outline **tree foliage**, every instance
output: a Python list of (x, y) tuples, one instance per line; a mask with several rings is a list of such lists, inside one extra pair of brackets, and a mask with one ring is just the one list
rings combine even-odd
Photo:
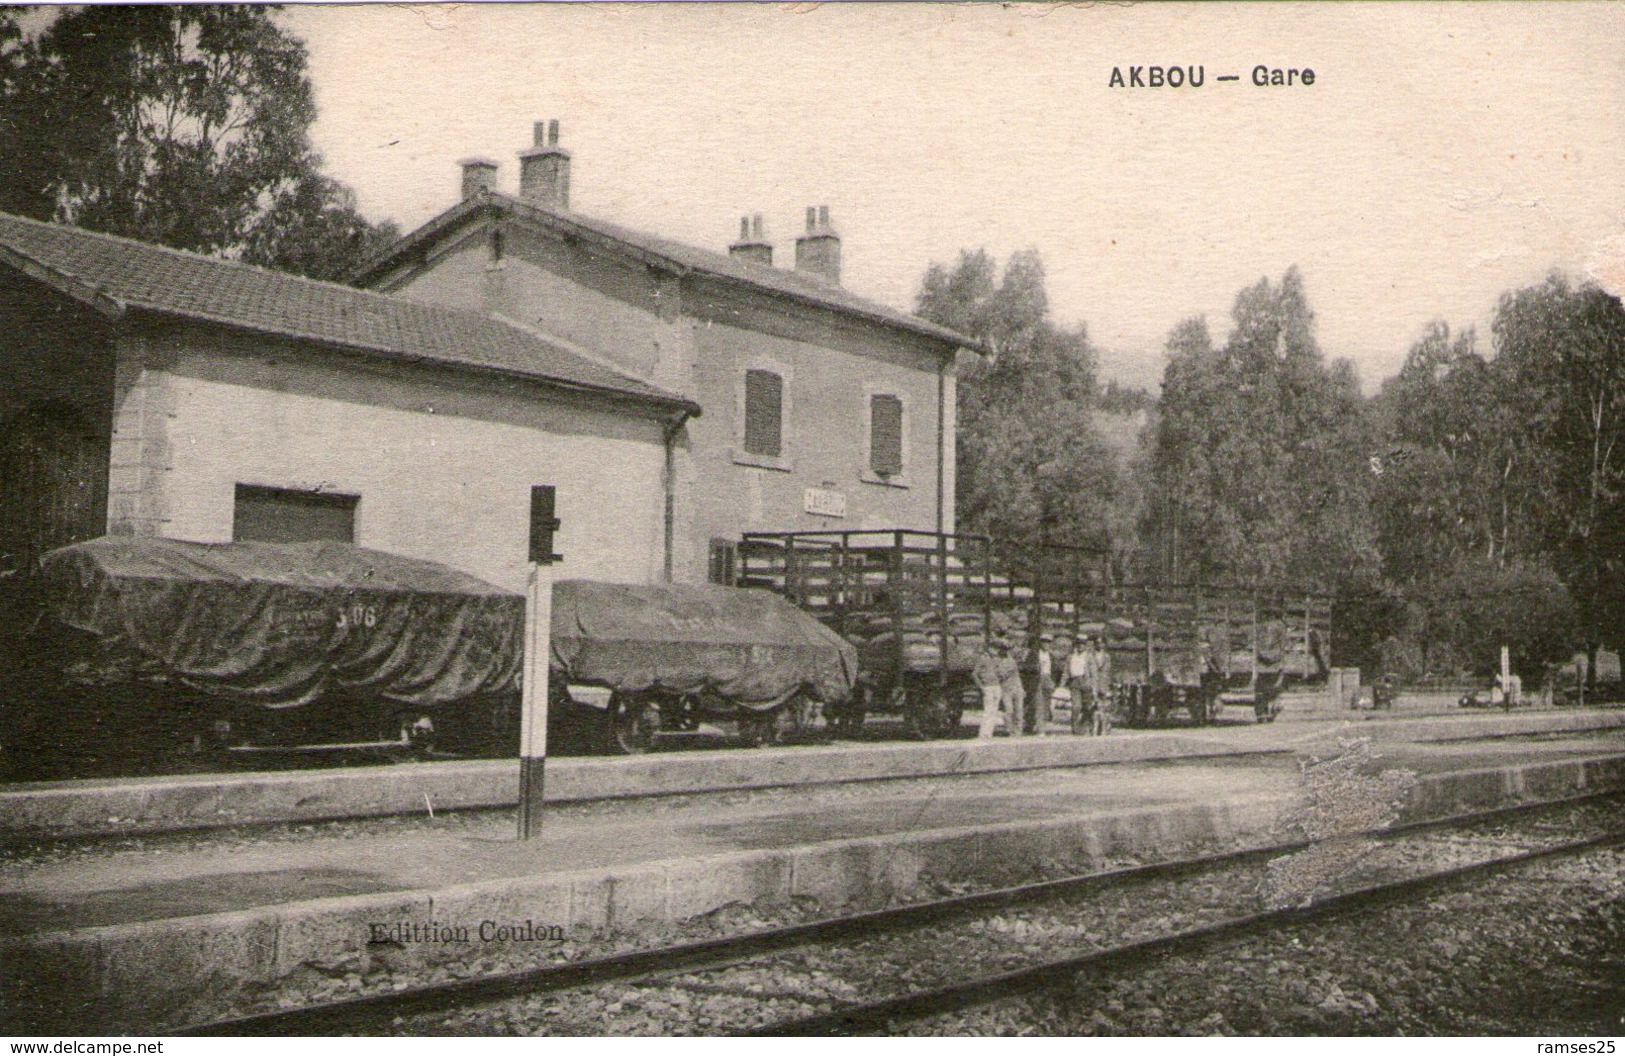
[(240, 256), (244, 261), (321, 279), (343, 281), (355, 268), (400, 237), (394, 222), (370, 223), (358, 212), (352, 190), (320, 173), (310, 172), (272, 196), (271, 202), (247, 233)]
[(1035, 250), (1014, 253), (1001, 273), (989, 253), (963, 251), (953, 269), (934, 263), (924, 278), (915, 309), (920, 316), (987, 342), (996, 352), (988, 362), (962, 373), (959, 385), (958, 475), (956, 517), (960, 531), (989, 533), (1014, 554), (1041, 543), (1098, 547), (1112, 543), (1107, 529), (1119, 477), (1118, 459), (1091, 427), (1091, 405), (1096, 392), (1095, 353), (1082, 326), (1067, 330), (1050, 321), (1042, 261)]
[(1463, 562), (1423, 590), (1410, 592), (1407, 641), (1410, 657), (1388, 656), (1385, 667), (1415, 674), (1445, 674), (1460, 670), (1486, 677), (1499, 669), (1499, 647), (1508, 645), (1514, 669), (1533, 686), (1538, 680), (1545, 664), (1563, 661), (1573, 654), (1574, 608), (1566, 587), (1550, 568), (1538, 561), (1498, 565), (1475, 557)]
[(1505, 407), (1506, 373), (1503, 362), (1479, 355), (1475, 333), (1470, 330), (1452, 336), (1447, 324), (1435, 321), (1412, 348), (1400, 373), (1385, 384), (1373, 408), (1386, 443), (1372, 461), (1379, 478), (1373, 501), (1386, 574), (1401, 584), (1424, 585), (1471, 559), (1502, 566), (1519, 555), (1535, 553), (1526, 509), (1537, 500), (1528, 469), (1538, 463), (1529, 433)]
[(1573, 595), (1588, 644), (1625, 645), (1625, 305), (1595, 285), (1575, 285), (1559, 274), (1542, 283), (1502, 296), (1494, 324), (1498, 358), (1506, 377), (1506, 411), (1529, 438), (1534, 456), (1524, 468), (1526, 492), (1542, 500), (1525, 511), (1542, 533), (1553, 563)]
[(986, 253), (965, 253), (955, 268), (932, 267), (919, 294), (920, 314), (991, 341), (1000, 352), (992, 364), (967, 373), (961, 389), (960, 524), (1016, 544), (1085, 540), (1106, 526), (1121, 558), (1134, 544), (1123, 512), (1139, 509), (1140, 573), (1161, 579), (1283, 583), (1339, 592), (1337, 648), (1344, 660), (1413, 675), (1492, 674), (1503, 643), (1527, 681), (1578, 644), (1625, 646), (1625, 309), (1617, 297), (1557, 275), (1502, 297), (1493, 323), (1494, 349), (1486, 352), (1477, 333), (1430, 323), (1376, 398), (1363, 399), (1351, 365), (1322, 355), (1303, 281), (1296, 269), (1239, 291), (1222, 346), (1201, 318), (1186, 319), (1169, 333), (1162, 394), (1154, 403), (1117, 390), (1108, 399), (1120, 411), (1147, 412), (1141, 452), (1128, 458), (1104, 442), (1088, 336), (1051, 325), (1037, 255), (1017, 254), (1002, 273)]
[(1543, 283), (1503, 295), (1493, 324), (1495, 354), (1482, 356), (1472, 331), (1453, 335), (1444, 323), (1431, 324), (1374, 403), (1384, 450), (1373, 461), (1380, 474), (1372, 500), (1385, 576), (1408, 600), (1404, 639), (1414, 659), (1437, 668), (1439, 648), (1481, 672), (1493, 668), (1497, 643), (1513, 645), (1514, 663), (1555, 659), (1577, 640), (1592, 646), (1625, 642), (1625, 443), (1625, 313), (1617, 298), (1554, 274)]
[(1231, 333), (1223, 348), (1216, 348), (1204, 320), (1188, 319), (1171, 332), (1166, 347), (1168, 358), (1152, 451), (1154, 495), (1146, 510), (1163, 578), (1331, 585), (1368, 580), (1376, 574), (1376, 552), (1368, 514), (1367, 421), (1353, 368), (1344, 361), (1327, 366), (1313, 336), (1313, 319), (1299, 274), (1294, 267), (1276, 285), (1265, 278), (1237, 295)]
[(243, 5), (93, 6), (66, 10), (27, 40), (15, 18), (0, 22), (0, 52), (11, 56), (0, 84), (0, 109), (9, 116), (1, 131), (13, 162), (0, 186), (0, 209), (185, 249), (234, 256), (319, 276), (336, 275), (373, 248), (380, 233), (360, 216), (348, 191), (321, 173), (307, 133), (315, 115), (303, 44), (277, 27), (270, 9)]

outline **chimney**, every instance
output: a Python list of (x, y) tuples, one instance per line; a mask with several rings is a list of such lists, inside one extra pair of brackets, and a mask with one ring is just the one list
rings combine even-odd
[(488, 191), (494, 189), (498, 165), (495, 161), (482, 157), (471, 157), (460, 160), (459, 164), (462, 170), (462, 198), (466, 200)]
[(554, 119), (547, 122), (534, 122), (534, 146), (519, 153), (521, 169), (520, 182), (520, 197), (529, 204), (557, 211), (569, 210), (570, 153), (559, 146), (559, 121)]
[(836, 285), (840, 283), (840, 237), (830, 224), (829, 209), (826, 205), (816, 208), (808, 207), (806, 211), (806, 231), (797, 237), (795, 269)]
[(729, 246), (729, 253), (731, 257), (770, 267), (772, 266), (773, 246), (764, 238), (762, 214), (758, 213), (751, 217), (741, 217), (740, 235), (738, 240)]

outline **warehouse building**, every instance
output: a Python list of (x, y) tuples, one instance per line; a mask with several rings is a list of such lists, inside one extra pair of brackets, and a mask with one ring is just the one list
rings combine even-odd
[(581, 215), (570, 208), (571, 154), (559, 145), (558, 122), (535, 125), (534, 145), (521, 152), (518, 197), (496, 190), (498, 163), (478, 157), (462, 162), (461, 201), (387, 249), (356, 276), (359, 284), (418, 302), (475, 311), (562, 336), (618, 369), (695, 402), (705, 413), (687, 421), (674, 442), (674, 578), (730, 580), (735, 544), (744, 531), (895, 529), (953, 531), (955, 368), (961, 349), (980, 350), (963, 335), (853, 294), (840, 284), (841, 241), (826, 207), (808, 209), (790, 267), (777, 267), (759, 215), (741, 222), (739, 237), (724, 255)]
[(201, 541), (333, 539), (444, 562), (514, 590), (524, 588), (530, 488), (556, 487), (565, 575), (616, 580), (658, 580), (672, 562), (667, 493), (672, 483), (670, 446), (699, 408), (694, 402), (607, 365), (564, 340), (476, 313), (429, 305), (0, 213), (0, 575), (23, 571), (46, 549), (109, 533)]

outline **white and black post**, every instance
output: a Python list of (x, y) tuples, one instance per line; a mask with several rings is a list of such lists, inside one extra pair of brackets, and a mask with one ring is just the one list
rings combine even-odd
[(555, 514), (555, 487), (542, 484), (531, 488), (529, 547), (530, 572), (528, 582), (522, 678), (522, 706), (520, 743), (519, 840), (536, 838), (541, 834), (548, 716), (551, 609), (553, 577), (551, 565), (561, 557), (553, 552), (554, 535), (560, 524)]

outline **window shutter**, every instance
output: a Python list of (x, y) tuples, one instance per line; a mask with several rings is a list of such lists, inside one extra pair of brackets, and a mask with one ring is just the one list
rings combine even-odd
[(709, 582), (720, 585), (731, 586), (737, 585), (738, 575), (738, 544), (732, 540), (713, 538), (710, 543)]
[(777, 457), (782, 453), (782, 377), (770, 371), (752, 369), (746, 371), (744, 450), (749, 454)]
[(892, 395), (876, 395), (871, 397), (870, 416), (871, 433), (870, 442), (871, 470), (880, 475), (894, 475), (902, 472), (902, 428), (903, 408), (901, 399)]

